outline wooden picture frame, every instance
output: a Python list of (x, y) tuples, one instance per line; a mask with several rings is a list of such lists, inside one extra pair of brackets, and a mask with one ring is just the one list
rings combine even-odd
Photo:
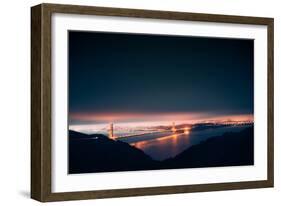
[[(250, 17), (207, 14), (177, 12), (144, 10), (84, 6), (49, 4), (41, 4), (31, 8), (31, 197), (41, 202), (103, 198), (133, 196), (169, 194), (195, 192), (213, 191), (258, 188), (273, 187), (274, 177), (274, 162), (273, 158), (274, 152), (273, 133), (274, 135), (273, 120), (274, 110), (273, 69), (273, 44), (274, 22), (272, 18)], [(56, 193), (52, 192), (52, 173), (51, 150), (52, 146), (51, 137), (51, 123), (52, 119), (51, 96), (52, 79), (51, 72), (51, 46), (51, 31), (52, 27), (51, 22), (51, 16), (55, 13), (108, 16), (121, 17), (129, 17), (153, 19), (158, 19), (177, 20), (199, 22), (214, 22), (251, 25), (262, 25), (267, 26), (267, 90), (268, 94), (267, 99), (267, 115), (268, 119), (267, 128), (267, 179), (265, 180), (206, 184), (182, 185), (175, 185), (155, 187), (124, 189), (118, 189), (87, 191), (69, 192), (62, 192)]]

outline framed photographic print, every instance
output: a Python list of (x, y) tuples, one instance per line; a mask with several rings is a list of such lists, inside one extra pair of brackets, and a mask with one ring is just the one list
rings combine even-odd
[(52, 201), (162, 194), (273, 187), (273, 18), (267, 18), (128, 9), (50, 4), (41, 4), (31, 8), (31, 61), (32, 80), (31, 85), (32, 96), (31, 175), (31, 197), (42, 202)]

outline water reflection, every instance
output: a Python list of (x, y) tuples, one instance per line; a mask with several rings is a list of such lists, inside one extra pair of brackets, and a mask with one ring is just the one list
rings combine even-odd
[(135, 143), (131, 143), (131, 145), (136, 147), (142, 150), (154, 159), (159, 160), (163, 160), (168, 158), (166, 157), (171, 157), (176, 155), (184, 150), (189, 143), (189, 131), (185, 131), (184, 133), (178, 134), (173, 134), (168, 136), (160, 137), (155, 139), (140, 141)]
[[(184, 150), (192, 146), (192, 145), (200, 143), (202, 141), (214, 136), (222, 135), (226, 132), (237, 132), (243, 129), (248, 126), (235, 126), (233, 127), (217, 128), (200, 131), (193, 131), (188, 129), (184, 129), (183, 133), (171, 133), (173, 132), (167, 133), (161, 138), (158, 133), (154, 135), (152, 134), (142, 138), (138, 137), (140, 139), (134, 138), (129, 138), (123, 141), (127, 142), (131, 145), (143, 151), (151, 157), (156, 160), (162, 160), (173, 157), (180, 153)], [(129, 142), (133, 140), (135, 142)]]

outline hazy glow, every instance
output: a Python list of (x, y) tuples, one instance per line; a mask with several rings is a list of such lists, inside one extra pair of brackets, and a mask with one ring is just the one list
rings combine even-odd
[(108, 122), (159, 122), (159, 120), (164, 121), (183, 121), (187, 123), (194, 123), (202, 121), (238, 121), (253, 120), (253, 114), (231, 115), (216, 115), (209, 113), (71, 113), (70, 116), (70, 120), (74, 121), (95, 122), (101, 122), (99, 123)]
[[(89, 133), (93, 132), (97, 132), (104, 129), (108, 127), (111, 122), (116, 126), (126, 128), (147, 128), (157, 126), (171, 126), (174, 121), (176, 125), (183, 124), (210, 123), (216, 123), (247, 122), (253, 122), (254, 118), (252, 114), (234, 115), (214, 115), (207, 113), (162, 113), (164, 114), (156, 113), (151, 114), (143, 113), (114, 113), (110, 114), (106, 113), (86, 114), (75, 113), (70, 115), (70, 119), (80, 122), (82, 123), (78, 124), (71, 124), (70, 122), (69, 128), (72, 130), (84, 132)], [(188, 133), (188, 128), (185, 132)]]
[(107, 121), (105, 122), (124, 121), (144, 120), (149, 121), (158, 121), (159, 119), (172, 121), (176, 119), (177, 120), (193, 120), (205, 117), (210, 115), (206, 113), (73, 113), (71, 114), (70, 115), (70, 119), (84, 121), (97, 121), (102, 122)]

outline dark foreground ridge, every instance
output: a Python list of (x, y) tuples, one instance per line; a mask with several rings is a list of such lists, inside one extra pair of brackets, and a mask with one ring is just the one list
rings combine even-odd
[(154, 161), (147, 155), (141, 150), (135, 148), (124, 142), (111, 140), (107, 136), (99, 134), (92, 135), (88, 135), (72, 131), (69, 131), (69, 173), (79, 173), (102, 172), (108, 172), (119, 171), (134, 170), (149, 169), (154, 166)]
[(254, 150), (253, 127), (250, 127), (240, 132), (226, 133), (221, 136), (213, 137), (206, 140), (185, 150), (181, 153), (174, 157), (163, 161), (156, 161), (142, 151), (124, 142), (111, 140), (106, 135), (97, 134), (89, 135), (73, 131), (69, 131), (69, 174), (80, 173), (105, 172), (124, 171), (150, 170), (161, 169), (195, 168), (202, 167), (235, 166), (250, 165), (254, 165)]

